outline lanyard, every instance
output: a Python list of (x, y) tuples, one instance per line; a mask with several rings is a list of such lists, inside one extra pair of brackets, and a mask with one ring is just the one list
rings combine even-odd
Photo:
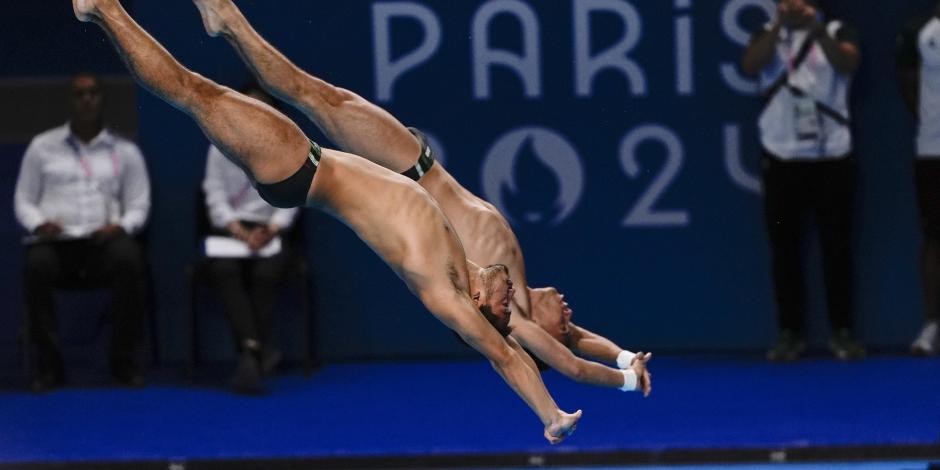
[[(800, 49), (804, 47), (805, 43), (814, 41), (812, 35), (807, 32), (804, 36), (804, 40), (800, 48), (795, 48), (795, 38), (796, 36), (792, 30), (788, 32), (788, 40), (784, 49), (785, 61), (788, 76), (792, 76), (796, 70), (804, 61), (805, 57), (801, 57)], [(793, 53), (794, 50), (798, 52)], [(811, 51), (807, 51), (807, 54)]]
[[(94, 174), (90, 163), (84, 152), (82, 152), (82, 147), (75, 141), (74, 137), (70, 137), (66, 140), (74, 152), (78, 163), (88, 180), (94, 180)], [(109, 147), (109, 156), (111, 163), (113, 178), (119, 178), (120, 170), (119, 160), (116, 151), (116, 146), (112, 144)]]
[[(795, 36), (794, 31), (788, 27), (786, 30), (788, 39), (789, 40), (786, 46), (785, 54), (787, 58), (786, 63), (789, 76), (799, 67), (810, 51), (816, 38), (811, 32), (806, 31), (804, 42), (800, 49), (807, 48), (805, 52), (801, 50), (794, 55), (792, 54), (793, 48), (792, 40)], [(817, 11), (816, 20), (823, 23), (825, 22), (825, 18), (821, 11)], [(825, 30), (825, 26), (822, 34), (828, 34)]]

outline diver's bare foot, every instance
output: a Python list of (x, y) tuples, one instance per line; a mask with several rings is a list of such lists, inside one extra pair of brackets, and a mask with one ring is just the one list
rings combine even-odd
[(223, 9), (232, 5), (229, 0), (193, 0), (200, 13), (206, 30), (209, 35), (213, 37), (226, 34), (229, 32), (224, 18)]
[(550, 425), (546, 426), (544, 433), (545, 438), (553, 445), (557, 444), (573, 433), (577, 429), (577, 424), (582, 415), (582, 411), (579, 410), (572, 414), (569, 414), (564, 412), (560, 412), (560, 418)]
[(73, 0), (73, 10), (76, 17), (79, 21), (86, 22), (92, 21), (98, 14), (97, 2), (94, 0)]

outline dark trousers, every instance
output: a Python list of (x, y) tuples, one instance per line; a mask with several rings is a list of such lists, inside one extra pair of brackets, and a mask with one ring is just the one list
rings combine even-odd
[(766, 225), (771, 245), (771, 260), (779, 327), (800, 333), (803, 326), (803, 312), (805, 307), (804, 276), (800, 246), (810, 216), (815, 215), (821, 243), (824, 275), (830, 324), (834, 330), (851, 327), (853, 265), (851, 243), (851, 225), (855, 180), (854, 157), (849, 156), (835, 160), (809, 161), (784, 161), (765, 152), (763, 168)]
[(277, 287), (289, 266), (289, 255), (286, 250), (277, 255), (265, 258), (241, 259), (213, 258), (208, 259), (208, 271), (210, 279), (220, 296), (233, 329), (236, 344), (240, 347), (245, 340), (254, 340), (266, 345), (271, 328), (273, 307)]
[(129, 236), (123, 236), (101, 243), (85, 240), (40, 243), (27, 246), (24, 262), (26, 307), (30, 328), (29, 333), (39, 352), (38, 365), (41, 372), (49, 372), (51, 368), (61, 367), (54, 294), (57, 287), (73, 285), (110, 286), (113, 293), (111, 358), (113, 370), (126, 371), (134, 366), (134, 352), (139, 336), (145, 289), (145, 266), (142, 252), (137, 242)]
[(940, 320), (940, 158), (919, 158), (915, 163), (915, 181), (921, 225), (924, 236), (924, 243), (922, 253), (921, 262), (925, 307), (925, 320), (930, 321)]

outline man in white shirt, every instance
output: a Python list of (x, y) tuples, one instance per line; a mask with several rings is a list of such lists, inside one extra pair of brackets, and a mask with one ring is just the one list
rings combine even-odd
[(772, 249), (772, 269), (780, 332), (779, 340), (768, 352), (769, 360), (794, 360), (806, 349), (802, 331), (804, 299), (800, 244), (806, 217), (815, 213), (821, 241), (829, 317), (832, 333), (829, 346), (838, 359), (856, 359), (864, 356), (864, 349), (851, 334), (852, 291), (851, 218), (854, 190), (854, 163), (848, 104), (848, 91), (852, 76), (860, 61), (857, 34), (841, 21), (826, 21), (816, 0), (778, 0), (778, 16), (765, 29), (754, 36), (743, 56), (742, 67), (746, 73), (758, 75), (767, 103), (759, 119), (760, 140), (764, 150), (763, 166), (766, 222)]
[(150, 207), (149, 182), (142, 154), (135, 144), (113, 133), (104, 126), (102, 110), (104, 98), (100, 82), (94, 75), (83, 73), (72, 78), (70, 92), (71, 120), (66, 124), (35, 136), (25, 153), (16, 185), (14, 201), (17, 219), (30, 234), (24, 260), (26, 303), (32, 340), (38, 346), (38, 366), (33, 388), (39, 390), (63, 384), (64, 374), (55, 328), (54, 288), (67, 280), (84, 279), (111, 283), (114, 295), (111, 372), (120, 383), (139, 386), (141, 378), (133, 357), (138, 334), (144, 290), (144, 263), (141, 249), (131, 236), (139, 232), (145, 224)]
[(940, 280), (940, 3), (936, 3), (929, 13), (916, 17), (905, 27), (898, 40), (898, 65), (902, 97), (917, 120), (915, 175), (916, 188), (924, 241), (922, 256), (922, 272), (924, 287), (924, 325), (920, 333), (911, 346), (911, 352), (920, 355), (934, 355), (940, 352)]
[[(259, 380), (262, 371), (269, 372), (277, 364), (280, 354), (268, 345), (276, 286), (288, 268), (292, 248), (279, 236), (292, 226), (299, 210), (274, 208), (260, 197), (243, 170), (226, 158), (215, 146), (211, 146), (208, 153), (203, 189), (212, 231), (233, 237), (245, 243), (255, 255), (247, 258), (223, 257), (209, 257), (208, 262), (209, 275), (220, 295), (233, 328), (236, 341), (240, 351), (240, 358), (232, 379), (232, 387), (240, 393), (256, 393), (261, 391)], [(251, 84), (241, 89), (242, 93), (273, 106), (274, 99), (255, 85)], [(280, 240), (280, 252), (264, 257), (258, 252), (276, 240)]]

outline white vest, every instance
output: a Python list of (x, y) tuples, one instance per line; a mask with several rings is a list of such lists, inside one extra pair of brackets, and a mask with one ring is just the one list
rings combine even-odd
[[(817, 138), (799, 137), (797, 108), (801, 101), (785, 85), (773, 96), (759, 119), (760, 141), (766, 150), (784, 160), (808, 160), (835, 159), (845, 156), (853, 150), (850, 128), (819, 112), (816, 117), (818, 127)], [(813, 44), (807, 56), (799, 66), (792, 70), (792, 64), (808, 36), (808, 30), (788, 30), (784, 28), (780, 31), (774, 59), (760, 73), (760, 91), (765, 92), (781, 77), (789, 73), (788, 84), (804, 91), (809, 98), (827, 106), (845, 118), (849, 118), (848, 97), (851, 78), (836, 71), (818, 43)], [(837, 20), (827, 23), (826, 34), (836, 37), (843, 24)]]
[(940, 159), (940, 19), (934, 17), (919, 31), (917, 44), (921, 63), (920, 72), (919, 112), (920, 120), (916, 142), (917, 152), (920, 157)]

